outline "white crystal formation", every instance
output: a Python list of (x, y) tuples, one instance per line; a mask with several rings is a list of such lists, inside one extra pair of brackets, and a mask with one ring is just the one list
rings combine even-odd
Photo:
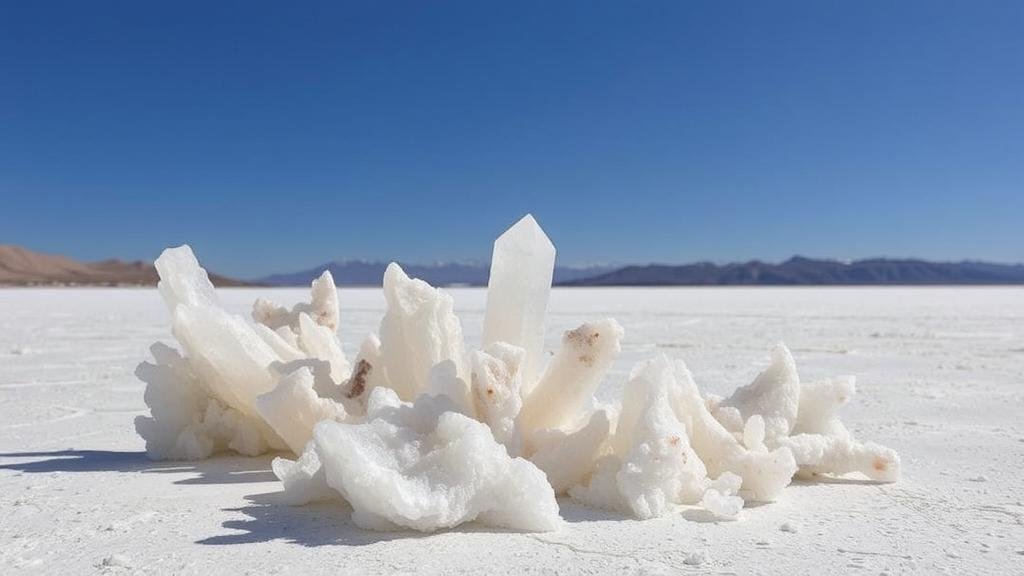
[(525, 398), (521, 419), (528, 435), (539, 430), (555, 428), (564, 429), (571, 428), (578, 423), (588, 402), (621, 350), (622, 327), (613, 319), (584, 324), (564, 334), (561, 347), (551, 359), (539, 380)]
[[(141, 363), (135, 372), (147, 385), (145, 397), (152, 414), (136, 418), (136, 429), (146, 441), (147, 454), (154, 459), (199, 459), (227, 449), (249, 455), (290, 448), (285, 438), (308, 437), (316, 421), (323, 417), (338, 418), (345, 408), (318, 408), (313, 415), (301, 413), (296, 389), (272, 394), (278, 386), (293, 387), (295, 382), (273, 368), (294, 361), (327, 361), (333, 378), (348, 379), (348, 365), (335, 332), (311, 320), (305, 311), (322, 311), (316, 317), (326, 324), (337, 323), (337, 300), (324, 288), (327, 283), (335, 290), (329, 274), (314, 282), (313, 304), (300, 305), (286, 315), (290, 321), (281, 323), (282, 313), (253, 315), (272, 324), (250, 323), (221, 309), (211, 282), (188, 246), (165, 250), (155, 265), (162, 278), (157, 286), (172, 316), (172, 333), (181, 346), (183, 354), (158, 343), (151, 348), (156, 363)], [(270, 393), (273, 400), (265, 400), (257, 407), (257, 399)], [(257, 310), (276, 309), (268, 303)], [(294, 328), (289, 316), (297, 314)], [(263, 414), (274, 414), (272, 423)], [(275, 407), (274, 400), (286, 404)], [(289, 427), (309, 428), (295, 431)]]
[(465, 376), (461, 323), (453, 311), (453, 302), (451, 296), (430, 286), (424, 281), (408, 277), (398, 264), (392, 263), (387, 267), (383, 281), (384, 292), (388, 307), (380, 327), (381, 355), (393, 388), (401, 399), (411, 401), (428, 388), (430, 369), (441, 361), (451, 361), (455, 366), (456, 376)]
[(497, 443), (486, 425), (454, 410), (448, 397), (423, 395), (414, 403), (401, 402), (393, 390), (378, 387), (371, 394), (365, 423), (347, 425), (327, 420), (317, 425), (311, 446), (322, 463), (325, 482), (353, 506), (353, 522), (368, 529), (388, 530), (400, 527), (426, 531), (452, 527), (467, 521), (477, 520), (488, 525), (524, 531), (551, 531), (562, 525), (554, 493), (543, 473), (527, 460), (510, 457), (502, 445)]
[(707, 467), (692, 445), (686, 423), (677, 416), (678, 402), (682, 393), (677, 377), (677, 369), (667, 356), (662, 355), (635, 367), (626, 386), (614, 437), (610, 441), (610, 452), (599, 465), (588, 483), (570, 488), (572, 497), (594, 506), (626, 511), (639, 518), (648, 518), (665, 515), (681, 505), (702, 505), (714, 515), (734, 517), (742, 507), (743, 501), (737, 496), (742, 478), (726, 470), (714, 482), (709, 478)]
[(527, 214), (495, 241), (489, 276), (483, 340), (484, 347), (500, 341), (522, 348), (525, 354), (521, 371), (524, 384), (527, 390), (531, 388), (542, 368), (545, 321), (554, 268), (556, 249), (532, 215)]
[(802, 384), (790, 351), (781, 343), (774, 348), (769, 365), (755, 379), (726, 398), (701, 393), (684, 361), (661, 355), (636, 364), (625, 383), (619, 403), (598, 406), (593, 398), (620, 352), (625, 330), (612, 318), (588, 322), (564, 333), (560, 347), (544, 362), (543, 339), (555, 250), (533, 218), (527, 215), (495, 242), (482, 349), (467, 350), (451, 296), (389, 265), (383, 281), (387, 309), (378, 334), (367, 334), (354, 360), (348, 361), (337, 335), (340, 322), (338, 295), (329, 272), (312, 282), (310, 301), (287, 309), (262, 298), (254, 304), (251, 322), (222, 310), (207, 275), (187, 246), (166, 250), (157, 261), (160, 292), (172, 316), (172, 330), (181, 351), (160, 343), (152, 345), (153, 362), (138, 365), (150, 414), (135, 421), (152, 459), (200, 459), (225, 450), (253, 456), (276, 449), (291, 454), (272, 462), (286, 502), (297, 505), (331, 498), (349, 503), (355, 523), (369, 529), (434, 531), (472, 521), (512, 530), (545, 531), (561, 527), (556, 494), (639, 518), (661, 517), (691, 506), (723, 520), (738, 517), (746, 501), (776, 501), (797, 473), (809, 480), (824, 474), (858, 473), (876, 481), (895, 482), (900, 474), (900, 458), (892, 449), (853, 438), (836, 413), (856, 392), (852, 376)]

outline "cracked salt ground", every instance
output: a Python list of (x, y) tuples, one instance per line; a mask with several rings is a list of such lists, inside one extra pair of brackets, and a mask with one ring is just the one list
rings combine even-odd
[[(1024, 293), (1019, 289), (940, 289), (554, 290), (550, 301), (545, 350), (557, 349), (560, 333), (614, 310), (627, 334), (620, 356), (596, 394), (606, 402), (621, 397), (629, 366), (651, 354), (645, 343), (668, 340), (700, 343), (699, 347), (679, 351), (699, 382), (721, 396), (752, 379), (767, 363), (765, 341), (784, 340), (794, 348), (823, 350), (796, 355), (802, 379), (812, 380), (838, 373), (857, 374), (859, 391), (844, 409), (843, 420), (859, 436), (887, 441), (903, 455), (903, 477), (898, 484), (875, 485), (852, 476), (827, 483), (794, 482), (774, 504), (745, 508), (739, 521), (721, 522), (689, 510), (644, 522), (617, 512), (592, 510), (563, 497), (557, 501), (566, 525), (556, 533), (526, 534), (486, 528), (476, 523), (426, 536), (411, 532), (367, 532), (354, 525), (343, 502), (296, 507), (279, 504), (280, 484), (270, 471), (271, 457), (219, 456), (199, 462), (151, 462), (121, 407), (145, 414), (141, 386), (130, 373), (154, 336), (173, 344), (158, 294), (143, 290), (0, 290), (0, 315), (12, 328), (0, 334), (0, 349), (59, 350), (2, 358), (0, 383), (83, 381), (81, 385), (0, 387), (0, 423), (36, 423), (0, 432), (0, 572), (6, 574), (73, 573), (210, 574), (229, 568), (238, 573), (362, 574), (427, 573), (638, 574), (730, 573), (1009, 574), (1020, 570), (1024, 482), (1005, 462), (1020, 455), (1023, 355), (1009, 350), (1023, 348)], [(339, 302), (343, 348), (355, 351), (366, 333), (375, 330), (385, 304), (379, 290), (345, 290)], [(244, 315), (257, 295), (290, 307), (309, 296), (301, 290), (220, 290), (221, 304), (231, 313)], [(467, 341), (481, 341), (486, 296), (482, 290), (451, 290)], [(915, 339), (909, 333), (949, 334), (953, 326), (966, 333), (999, 337)], [(938, 386), (943, 398), (926, 399), (911, 395), (911, 386)], [(55, 405), (85, 411), (81, 417), (53, 422)], [(131, 567), (103, 566), (105, 558), (126, 557)], [(672, 326), (664, 320), (665, 314), (701, 322)], [(707, 562), (695, 567), (685, 560), (706, 550)], [(828, 353), (843, 346), (859, 350), (855, 356)], [(779, 530), (786, 521), (801, 525), (795, 534)], [(53, 321), (67, 323), (43, 341)], [(120, 356), (112, 361), (103, 350), (116, 345)], [(103, 343), (76, 333), (102, 334)], [(147, 328), (125, 333), (126, 324)], [(968, 481), (984, 474), (986, 483)]]

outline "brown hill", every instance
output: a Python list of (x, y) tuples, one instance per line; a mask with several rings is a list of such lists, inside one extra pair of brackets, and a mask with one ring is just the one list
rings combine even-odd
[[(112, 259), (91, 263), (79, 262), (63, 256), (38, 253), (19, 246), (9, 245), (0, 245), (0, 286), (64, 285), (69, 286), (155, 286), (159, 278), (155, 268), (151, 263), (140, 261), (128, 262)], [(210, 273), (210, 280), (217, 286), (247, 286), (249, 283)]]

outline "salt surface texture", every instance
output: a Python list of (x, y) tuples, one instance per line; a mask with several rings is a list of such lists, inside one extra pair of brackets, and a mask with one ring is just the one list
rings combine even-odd
[[(785, 576), (796, 574), (1018, 574), (1024, 537), (1024, 480), (1012, 465), (1024, 452), (1020, 410), (1024, 397), (1024, 290), (1020, 287), (846, 287), (692, 288), (552, 288), (544, 350), (557, 351), (562, 334), (593, 318), (616, 317), (625, 329), (621, 353), (595, 394), (610, 424), (633, 365), (661, 351), (685, 360), (702, 387), (725, 398), (771, 363), (771, 341), (787, 342), (806, 386), (840, 373), (857, 374), (857, 394), (838, 411), (854, 438), (885, 440), (904, 457), (901, 481), (883, 485), (852, 473), (843, 478), (795, 479), (776, 504), (745, 508), (740, 522), (714, 521), (707, 511), (691, 508), (647, 521), (594, 509), (564, 496), (557, 499), (565, 524), (555, 533), (514, 532), (471, 525), (421, 538), (416, 532), (371, 532), (353, 524), (350, 507), (328, 486), (321, 502), (292, 507), (282, 502), (281, 483), (270, 470), (273, 454), (251, 457), (228, 453), (198, 461), (148, 461), (130, 420), (149, 411), (133, 370), (154, 340), (177, 348), (159, 292), (148, 289), (0, 289), (0, 547), (0, 573), (7, 575), (118, 573), (219, 574), (228, 566), (235, 573), (448, 574), (679, 574), (687, 571)], [(341, 289), (339, 334), (354, 368), (367, 332), (376, 332), (387, 305), (379, 287)], [(246, 317), (259, 296), (289, 307), (309, 299), (309, 288), (239, 288), (216, 290), (223, 309)], [(486, 306), (486, 288), (451, 288), (469, 351), (480, 341)], [(103, 565), (112, 555), (128, 559), (131, 569)], [(684, 564), (691, 555), (703, 560), (699, 570)], [(595, 434), (602, 432), (600, 417), (593, 418)]]
[(276, 458), (273, 466), (292, 504), (337, 497), (351, 504), (357, 525), (380, 530), (402, 527), (428, 532), (470, 521), (524, 531), (556, 531), (562, 524), (555, 495), (565, 494), (585, 504), (647, 518), (672, 514), (684, 506), (698, 506), (717, 517), (736, 517), (746, 501), (775, 501), (797, 472), (804, 476), (860, 472), (877, 481), (896, 481), (900, 462), (894, 450), (853, 439), (834, 413), (855, 391), (851, 377), (801, 384), (791, 352), (779, 343), (768, 368), (728, 398), (701, 395), (683, 361), (659, 355), (634, 367), (619, 403), (598, 406), (593, 395), (621, 351), (624, 329), (612, 319), (589, 322), (565, 333), (560, 347), (545, 365), (542, 346), (555, 250), (532, 216), (525, 217), (495, 242), (482, 349), (468, 353), (450, 295), (406, 275), (396, 263), (388, 267), (383, 282), (387, 308), (378, 336), (369, 334), (351, 364), (338, 339), (338, 295), (328, 271), (313, 283), (311, 300), (288, 309), (261, 299), (254, 304), (251, 322), (223, 311), (204, 271), (187, 246), (169, 249), (158, 259), (159, 289), (173, 317), (173, 333), (184, 353), (157, 343), (152, 349), (154, 362), (138, 366), (151, 414), (137, 419), (136, 426), (152, 459), (201, 459), (226, 449), (253, 456), (267, 451), (290, 451), (299, 459)]

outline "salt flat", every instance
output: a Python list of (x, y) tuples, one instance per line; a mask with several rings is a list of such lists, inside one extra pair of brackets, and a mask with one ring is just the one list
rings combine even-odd
[[(701, 514), (683, 514), (642, 522), (560, 501), (568, 526), (556, 533), (523, 534), (472, 527), (431, 535), (367, 532), (352, 525), (344, 506), (323, 504), (296, 508), (275, 503), (279, 485), (269, 470), (269, 458), (222, 457), (196, 463), (149, 463), (131, 420), (144, 412), (143, 387), (132, 373), (155, 339), (172, 344), (168, 315), (155, 289), (11, 289), (0, 294), (0, 573), (274, 573), (393, 574), (397, 573), (664, 574), (714, 573), (759, 574), (999, 574), (1024, 573), (1024, 312), (1024, 288), (685, 288), (681, 289), (555, 289), (548, 312), (548, 349), (553, 348), (562, 332), (588, 319), (616, 317), (627, 330), (623, 353), (597, 396), (615, 400), (631, 364), (661, 351), (686, 360), (702, 389), (723, 393), (748, 382), (767, 362), (772, 343), (782, 339), (790, 346), (804, 380), (840, 374), (857, 375), (858, 394), (842, 415), (855, 436), (889, 445), (901, 452), (904, 478), (898, 484), (875, 485), (852, 478), (788, 487), (779, 502), (746, 509), (736, 522), (707, 522)], [(385, 307), (380, 290), (341, 289), (342, 337), (350, 356), (366, 332), (375, 331)], [(469, 345), (480, 341), (486, 292), (478, 289), (452, 290)], [(308, 296), (306, 290), (220, 290), (226, 308), (244, 315), (258, 294), (290, 305)]]

